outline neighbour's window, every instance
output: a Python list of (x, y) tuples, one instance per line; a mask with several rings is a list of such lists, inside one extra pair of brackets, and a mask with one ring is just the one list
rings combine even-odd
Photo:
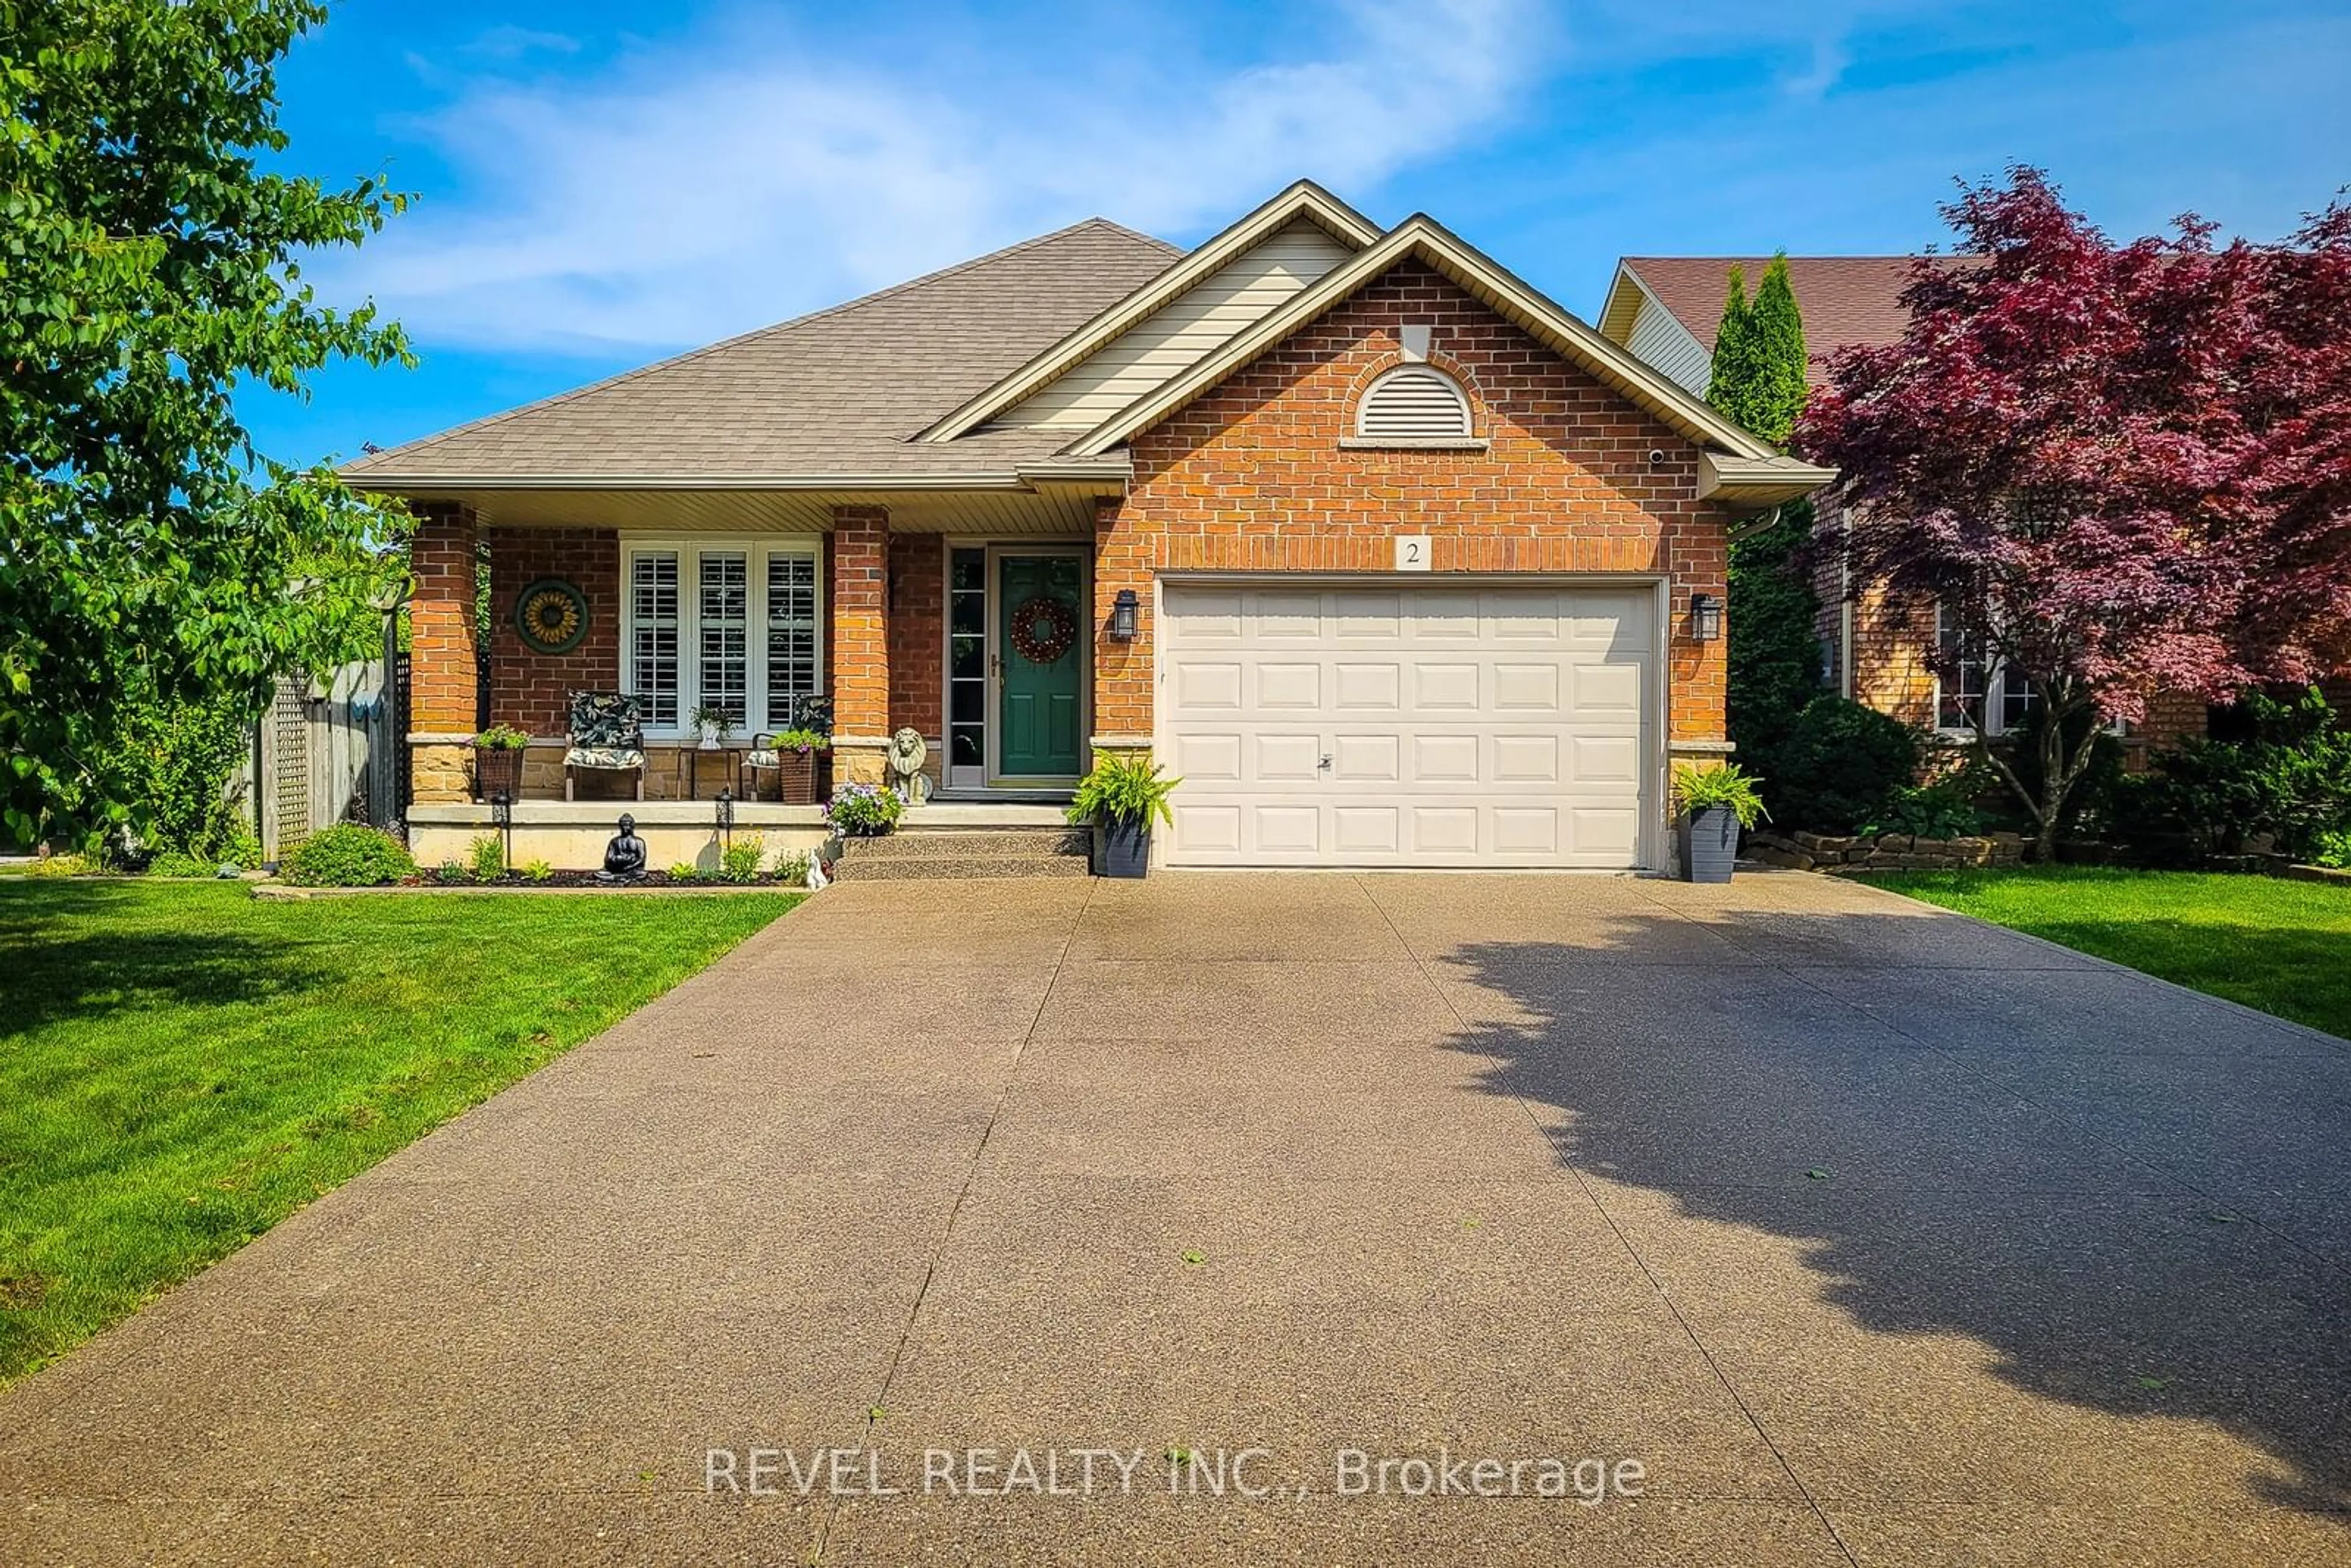
[(1936, 728), (1950, 733), (1973, 734), (1970, 715), (1981, 716), (1986, 733), (2000, 736), (2022, 725), (2036, 699), (2025, 673), (1989, 656), (1978, 638), (1968, 635), (1938, 603), (1937, 631), (1941, 666), (1937, 678)]
[(1374, 381), (1364, 392), (1357, 410), (1357, 437), (1371, 440), (1426, 441), (1467, 440), (1472, 434), (1469, 402), (1458, 382), (1426, 364), (1408, 364), (1393, 369)]
[(790, 724), (795, 697), (820, 695), (821, 636), (817, 541), (758, 549), (737, 543), (632, 545), (626, 550), (622, 685), (639, 698), (649, 732), (681, 733), (684, 716), (699, 706), (718, 709), (743, 733), (778, 729)]

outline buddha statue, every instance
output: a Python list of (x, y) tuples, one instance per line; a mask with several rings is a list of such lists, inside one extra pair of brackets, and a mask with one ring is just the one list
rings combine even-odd
[(598, 874), (599, 881), (636, 880), (645, 873), (648, 851), (644, 841), (636, 835), (634, 816), (625, 813), (619, 819), (617, 834), (608, 843), (602, 869)]

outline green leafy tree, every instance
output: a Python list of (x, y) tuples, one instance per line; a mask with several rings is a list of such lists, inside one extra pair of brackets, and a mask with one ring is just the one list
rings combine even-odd
[(273, 674), (340, 661), (372, 641), (378, 600), (398, 573), (399, 520), (347, 491), (324, 465), (291, 468), (254, 451), (231, 402), (240, 387), (301, 394), (307, 376), (332, 360), (407, 361), (405, 339), (370, 307), (342, 312), (320, 307), (301, 277), (300, 257), (319, 248), (359, 244), (404, 203), (372, 177), (340, 190), (263, 166), (285, 151), (276, 97), (275, 68), (295, 39), (325, 18), (315, 0), (0, 0), (0, 816), (10, 837), (76, 840), (138, 816), (108, 758), (143, 705), (258, 702)]
[[(1728, 720), (1729, 736), (1770, 774), (1771, 753), (1820, 688), (1819, 605), (1803, 557), (1813, 531), (1812, 506), (1799, 501), (1734, 534), (1729, 561)], [(1773, 444), (1785, 444), (1805, 401), (1807, 359), (1801, 316), (1783, 252), (1768, 264), (1750, 302), (1742, 268), (1733, 265), (1712, 362), (1708, 401), (1718, 410)]]

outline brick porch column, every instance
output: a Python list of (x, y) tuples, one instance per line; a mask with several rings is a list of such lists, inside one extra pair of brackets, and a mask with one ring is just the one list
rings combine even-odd
[(472, 508), (460, 503), (431, 502), (413, 505), (417, 522), (412, 542), (410, 747), (413, 798), (419, 801), (462, 801), (470, 799), (471, 742), (475, 730), (478, 684), (475, 570), (478, 521)]
[[(1132, 757), (1149, 753), (1153, 745), (1155, 690), (1153, 677), (1155, 629), (1153, 616), (1154, 547), (1159, 536), (1122, 525), (1123, 499), (1104, 497), (1096, 501), (1092, 706), (1092, 724), (1089, 755), (1081, 759), (1082, 768), (1092, 768), (1093, 750)], [(1119, 591), (1133, 590), (1138, 596), (1138, 635), (1132, 643), (1112, 639), (1109, 630)]]
[(833, 767), (836, 782), (882, 783), (885, 775), (890, 718), (890, 670), (887, 593), (889, 514), (884, 507), (836, 506), (832, 508), (831, 661), (833, 674)]

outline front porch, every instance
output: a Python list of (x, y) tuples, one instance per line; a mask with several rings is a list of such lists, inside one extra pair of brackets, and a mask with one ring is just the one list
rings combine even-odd
[[(528, 735), (512, 817), (516, 858), (573, 867), (597, 864), (620, 811), (633, 813), (658, 864), (714, 853), (717, 799), (732, 800), (736, 831), (760, 831), (775, 848), (808, 848), (824, 839), (820, 805), (782, 803), (776, 772), (748, 769), (745, 754), (820, 698), (830, 705), (832, 783), (883, 781), (893, 736), (910, 729), (922, 736), (935, 803), (921, 814), (944, 820), (965, 805), (1024, 806), (1054, 821), (1099, 741), (1093, 722), (1097, 664), (1126, 651), (1109, 632), (1111, 592), (1097, 581), (1093, 525), (1123, 476), (1043, 485), (1010, 496), (932, 494), (896, 507), (864, 495), (761, 507), (666, 493), (569, 500), (540, 493), (417, 499), (411, 609), (411, 835), (421, 862), (457, 856), (494, 822), (476, 764), (475, 737), (495, 726)], [(633, 697), (643, 730), (643, 768), (566, 768), (571, 695), (583, 691)], [(725, 715), (730, 735), (717, 750), (701, 747), (695, 717), (705, 709)], [(526, 614), (552, 600), (559, 614)]]

